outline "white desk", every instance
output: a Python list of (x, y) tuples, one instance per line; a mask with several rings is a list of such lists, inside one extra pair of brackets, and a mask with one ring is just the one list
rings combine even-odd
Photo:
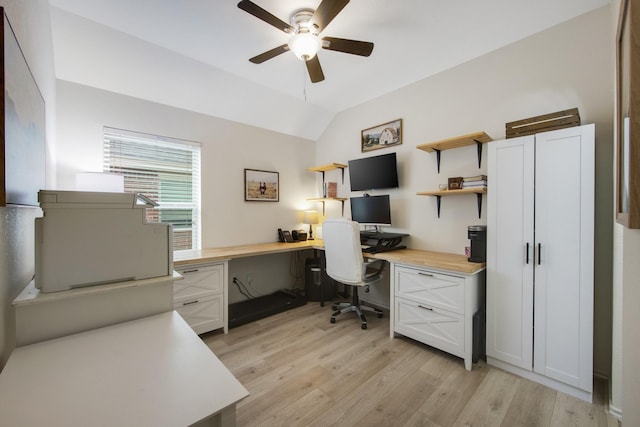
[(124, 322), (173, 310), (172, 296), (173, 292), (173, 282), (183, 278), (174, 271), (172, 275), (77, 288), (59, 292), (43, 293), (35, 287), (33, 280), (13, 302), (16, 319), (16, 346), (22, 346)]
[(176, 312), (168, 312), (153, 316), (21, 347), (15, 349), (0, 376), (0, 425), (16, 427), (25, 426), (120, 426), (188, 426), (197, 423), (204, 425), (235, 425), (235, 404), (248, 395), (247, 391), (198, 337)]
[[(471, 370), (473, 357), (473, 327), (474, 315), (484, 304), (485, 293), (484, 263), (470, 263), (464, 255), (409, 249), (402, 249), (394, 251), (366, 254), (366, 257), (386, 260), (390, 265), (390, 336), (403, 335), (463, 358), (466, 370)], [(292, 243), (269, 243), (178, 252), (174, 256), (174, 265), (181, 266), (218, 261), (224, 261), (235, 258), (312, 249), (324, 250), (324, 242), (320, 240)]]

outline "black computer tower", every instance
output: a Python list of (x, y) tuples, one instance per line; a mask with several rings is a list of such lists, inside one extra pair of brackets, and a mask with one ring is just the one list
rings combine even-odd
[(322, 259), (318, 258), (310, 258), (306, 260), (305, 267), (305, 294), (307, 301), (331, 301), (336, 295), (336, 282), (327, 275), (322, 262)]

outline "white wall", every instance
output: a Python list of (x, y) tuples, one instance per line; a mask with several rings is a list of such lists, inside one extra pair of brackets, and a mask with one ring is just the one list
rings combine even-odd
[[(441, 218), (436, 217), (436, 201), (434, 197), (416, 196), (417, 191), (435, 190), (451, 176), (470, 176), (486, 172), (486, 147), (482, 167), (478, 169), (475, 146), (442, 152), (441, 173), (436, 172), (436, 156), (416, 149), (419, 144), (484, 130), (495, 139), (504, 139), (505, 123), (537, 115), (578, 107), (583, 123), (596, 123), (596, 207), (595, 372), (608, 376), (610, 369), (611, 268), (612, 144), (612, 112), (613, 104), (611, 24), (609, 7), (605, 7), (374, 100), (339, 114), (319, 140), (316, 153), (318, 164), (333, 162), (346, 163), (349, 159), (397, 151), (400, 172), (400, 189), (376, 192), (391, 195), (393, 229), (412, 234), (408, 244), (413, 248), (463, 254), (467, 241), (467, 226), (486, 223), (486, 206), (478, 219), (475, 196), (442, 197)], [(402, 117), (404, 134), (402, 145), (364, 154), (360, 153), (359, 138), (360, 130)], [(347, 178), (339, 190), (339, 196), (347, 197), (351, 195)], [(382, 304), (389, 292), (384, 290), (370, 298)], [(340, 216), (339, 209), (333, 209), (328, 216)], [(345, 217), (351, 215), (347, 207)]]
[(640, 358), (640, 341), (638, 331), (638, 325), (640, 325), (640, 312), (638, 308), (640, 303), (640, 264), (637, 259), (640, 252), (640, 230), (623, 228), (622, 233), (622, 249), (621, 253), (623, 266), (622, 279), (623, 287), (622, 312), (622, 413), (624, 426), (640, 426), (640, 409), (638, 405), (640, 401), (640, 373), (638, 369), (638, 362)]
[[(302, 210), (317, 207), (305, 200), (313, 195), (314, 174), (305, 169), (314, 165), (315, 144), (310, 141), (234, 122), (59, 80), (58, 85), (58, 189), (74, 189), (76, 172), (85, 171), (102, 171), (103, 126), (111, 127), (199, 142), (202, 150), (202, 247), (208, 248), (277, 241), (277, 228), (301, 229)], [(250, 264), (234, 263), (232, 274), (244, 282), (252, 276), (254, 286), (262, 295), (301, 284), (293, 278), (289, 279), (290, 254), (271, 257), (255, 257)], [(280, 186), (280, 202), (244, 202), (244, 168), (279, 172)], [(244, 299), (234, 285), (230, 283), (230, 303)]]
[[(39, 208), (0, 207), (0, 283), (0, 369), (4, 366), (15, 345), (15, 328), (13, 310), (10, 303), (30, 281), (34, 273), (33, 245), (34, 241), (34, 218), (40, 215)], [(27, 62), (45, 101), (46, 114), (47, 186), (55, 180), (55, 80), (51, 39), (51, 29), (49, 17), (49, 6), (47, 0), (0, 0), (0, 4), (5, 10)]]
[[(107, 126), (140, 132), (199, 142), (202, 149), (202, 247), (214, 247), (276, 241), (276, 229), (280, 227), (288, 229), (301, 227), (301, 212), (310, 206), (305, 198), (312, 197), (314, 174), (305, 170), (314, 163), (314, 142), (213, 117), (63, 81), (58, 81), (58, 189), (73, 189), (77, 171), (102, 171), (103, 126)], [(280, 184), (280, 202), (244, 202), (244, 168), (279, 172)]]

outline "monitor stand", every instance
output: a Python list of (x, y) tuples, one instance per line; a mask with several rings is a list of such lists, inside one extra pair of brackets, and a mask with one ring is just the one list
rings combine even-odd
[(381, 247), (386, 247), (390, 248), (397, 247), (401, 244), (403, 237), (408, 236), (408, 234), (404, 233), (396, 233), (382, 232), (377, 225), (375, 231), (360, 231), (361, 244), (374, 246)]

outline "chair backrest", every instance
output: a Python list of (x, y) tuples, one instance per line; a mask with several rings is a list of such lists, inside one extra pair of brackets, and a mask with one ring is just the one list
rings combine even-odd
[(330, 277), (339, 282), (346, 284), (359, 285), (363, 284), (363, 265), (364, 259), (362, 253), (360, 237), (359, 223), (343, 218), (336, 219), (328, 219), (323, 222), (322, 229), (325, 250), (326, 266), (326, 272)]

